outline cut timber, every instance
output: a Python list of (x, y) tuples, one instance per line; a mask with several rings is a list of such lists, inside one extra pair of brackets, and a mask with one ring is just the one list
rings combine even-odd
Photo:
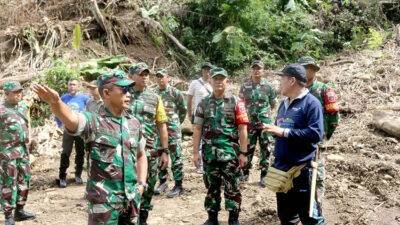
[(400, 138), (400, 116), (394, 115), (384, 111), (376, 111), (373, 115), (373, 123), (375, 127), (393, 136)]
[(337, 65), (350, 64), (355, 62), (352, 60), (342, 60), (334, 62), (333, 62), (328, 65), (331, 66), (335, 66)]

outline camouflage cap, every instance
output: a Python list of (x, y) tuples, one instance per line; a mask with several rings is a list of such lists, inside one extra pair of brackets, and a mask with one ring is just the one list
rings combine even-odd
[(88, 83), (86, 83), (86, 86), (90, 88), (97, 88), (98, 87), (97, 84), (97, 80), (94, 80)]
[(309, 56), (305, 56), (301, 57), (298, 61), (298, 63), (304, 66), (306, 66), (310, 65), (314, 67), (316, 71), (319, 71), (320, 69), (319, 65), (317, 64), (315, 59), (313, 57)]
[(251, 69), (252, 68), (256, 66), (261, 67), (259, 68), (264, 68), (264, 63), (260, 60), (254, 60), (251, 65)]
[(11, 92), (16, 91), (23, 90), (22, 86), (21, 85), (18, 81), (8, 81), (4, 83), (3, 86), (4, 91)]
[(218, 75), (221, 75), (225, 77), (228, 77), (228, 74), (226, 70), (222, 68), (216, 67), (212, 69), (211, 70), (211, 78), (212, 78)]
[(204, 64), (203, 62), (201, 69), (208, 67), (210, 69), (214, 68), (213, 67), (213, 65), (209, 62), (205, 62)]
[(134, 85), (134, 81), (127, 79), (125, 72), (124, 72), (120, 70), (114, 70), (107, 72), (97, 78), (97, 86), (100, 87), (101, 87), (107, 84), (113, 84), (119, 86), (129, 86)]
[(160, 75), (164, 76), (169, 75), (167, 69), (160, 69), (156, 71), (156, 75)]
[(150, 74), (150, 72), (149, 68), (147, 64), (143, 62), (142, 62), (135, 64), (130, 67), (129, 69), (129, 73), (132, 74), (141, 74), (142, 72), (147, 70)]

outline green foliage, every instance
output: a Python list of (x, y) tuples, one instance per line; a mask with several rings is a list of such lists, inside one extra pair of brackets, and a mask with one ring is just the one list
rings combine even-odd
[[(47, 85), (57, 91), (61, 95), (67, 91), (67, 84), (69, 80), (74, 79), (79, 79), (79, 74), (77, 70), (70, 67), (64, 60), (59, 59), (54, 61), (52, 67), (46, 69), (36, 81), (36, 82)], [(34, 127), (39, 126), (43, 126), (46, 118), (50, 117), (51, 113), (49, 105), (43, 102), (35, 101), (31, 107), (30, 111), (32, 119), (32, 126)]]
[(97, 63), (98, 67), (102, 68), (104, 67), (108, 68), (113, 69), (117, 68), (120, 64), (127, 63), (129, 63), (129, 59), (126, 57), (122, 55), (117, 55), (119, 56), (111, 56), (107, 57), (97, 60)]
[[(334, 54), (347, 47), (356, 48), (368, 47), (375, 48), (383, 42), (385, 34), (378, 32), (380, 27), (388, 27), (376, 1), (342, 1), (342, 6), (330, 0), (298, 0), (292, 1), (278, 0), (188, 0), (186, 4), (186, 16), (175, 17), (167, 13), (161, 20), (164, 27), (168, 28), (189, 49), (194, 50), (196, 55), (195, 60), (177, 60), (186, 68), (197, 64), (198, 59), (207, 59), (214, 63), (227, 69), (232, 72), (248, 65), (253, 58), (261, 59), (270, 67), (274, 68), (283, 64), (297, 60), (300, 56), (305, 54), (320, 59), (330, 54)], [(287, 13), (284, 10), (286, 3), (296, 3)]]
[(378, 31), (373, 28), (369, 28), (369, 31), (367, 40), (368, 44), (367, 45), (369, 49), (376, 49), (382, 45), (384, 40), (384, 37), (381, 32)]
[(59, 93), (63, 93), (68, 90), (67, 89), (67, 84), (69, 80), (74, 79), (79, 79), (79, 72), (75, 69), (70, 67), (67, 62), (59, 59), (55, 61), (54, 61), (52, 67), (45, 70), (40, 78), (40, 83), (44, 83), (55, 90)]
[(31, 126), (34, 128), (40, 126), (44, 126), (45, 124), (45, 119), (50, 117), (51, 113), (52, 115), (51, 111), (50, 106), (46, 103), (35, 100), (35, 101), (30, 108), (31, 122)]
[(81, 44), (82, 38), (82, 33), (81, 28), (79, 24), (76, 24), (73, 30), (73, 36), (72, 45), (73, 49), (78, 50), (79, 50)]
[(245, 61), (249, 61), (254, 51), (251, 39), (242, 29), (234, 26), (229, 26), (222, 31), (215, 34), (212, 39), (213, 47), (214, 51), (210, 53), (212, 58), (219, 58), (221, 63), (227, 68), (232, 69), (239, 67)]
[(180, 32), (180, 39), (189, 49), (196, 49), (201, 58), (209, 58), (212, 62), (222, 66), (232, 71), (244, 66), (249, 63), (255, 58), (263, 59), (268, 66), (275, 67), (283, 62), (297, 59), (300, 54), (306, 54), (318, 57), (324, 56), (327, 52), (324, 47), (324, 38), (328, 37), (329, 33), (318, 30), (313, 24), (303, 8), (298, 7), (298, 10), (285, 14), (280, 9), (279, 0), (239, 0), (233, 1), (219, 0), (215, 1), (199, 0), (193, 0), (188, 3), (189, 12), (188, 17), (181, 20), (182, 28)]

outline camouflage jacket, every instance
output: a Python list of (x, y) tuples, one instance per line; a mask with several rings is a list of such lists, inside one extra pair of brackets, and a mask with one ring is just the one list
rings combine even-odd
[(0, 136), (1, 134), (0, 143), (0, 159), (5, 159), (10, 160), (18, 158), (24, 158), (28, 156), (28, 151), (26, 147), (29, 141), (29, 108), (25, 101), (21, 101), (18, 105), (13, 106), (6, 103), (0, 104)]
[(89, 164), (90, 166), (85, 196), (88, 201), (94, 204), (109, 203), (118, 203), (135, 199), (140, 197), (136, 187), (137, 180), (136, 169), (136, 160), (137, 152), (140, 151), (140, 143), (142, 136), (142, 129), (138, 120), (128, 113), (119, 118), (114, 117), (103, 105), (98, 112), (90, 112), (86, 111), (79, 114), (79, 124), (77, 132), (71, 135), (80, 135), (89, 146)]
[(156, 87), (155, 91), (162, 99), (165, 110), (168, 117), (168, 123), (167, 121), (169, 140), (169, 144), (174, 144), (173, 142), (177, 139), (181, 139), (181, 124), (184, 120), (187, 112), (187, 105), (183, 95), (179, 90), (174, 87), (167, 86), (165, 90), (162, 90)]
[(157, 123), (163, 123), (167, 122), (167, 118), (163, 104), (160, 97), (154, 92), (147, 89), (142, 92), (132, 90), (131, 95), (131, 102), (128, 110), (133, 116), (139, 120), (143, 127), (144, 132), (143, 133), (146, 140), (146, 148), (150, 150), (157, 148), (157, 141), (156, 139), (158, 135)]
[(309, 88), (310, 93), (314, 95), (321, 103), (323, 108), (324, 118), (324, 123), (325, 137), (329, 140), (334, 132), (338, 124), (339, 120), (339, 109), (337, 97), (333, 89), (326, 84), (315, 80)]
[(249, 128), (256, 128), (262, 126), (263, 123), (269, 124), (272, 122), (271, 117), (271, 110), (272, 106), (274, 106), (277, 95), (271, 84), (264, 78), (262, 78), (260, 84), (254, 84), (250, 79), (242, 85), (240, 89), (239, 96), (241, 98), (245, 101), (246, 106), (250, 121), (250, 125)]
[(239, 143), (238, 126), (241, 124), (248, 124), (248, 118), (244, 103), (237, 96), (227, 95), (225, 97), (220, 99), (216, 98), (212, 95), (211, 95), (204, 98), (197, 107), (195, 114), (194, 124), (202, 126), (202, 132), (201, 143), (203, 154), (203, 158), (208, 162), (215, 161), (226, 162), (237, 158), (237, 153), (239, 150)]
[(92, 98), (90, 98), (87, 103), (85, 107), (85, 111), (92, 112), (98, 112), (99, 108), (103, 105), (103, 101), (100, 99), (101, 100), (96, 100)]

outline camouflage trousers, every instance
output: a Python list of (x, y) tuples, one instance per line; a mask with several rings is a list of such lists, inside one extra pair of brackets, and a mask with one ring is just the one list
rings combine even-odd
[(88, 203), (88, 225), (132, 225), (137, 224), (138, 214), (138, 205), (140, 201), (139, 197), (133, 201), (129, 202), (128, 201), (120, 203), (104, 203), (102, 204)]
[[(171, 169), (173, 176), (174, 181), (182, 181), (183, 177), (183, 163), (182, 148), (180, 142), (175, 142), (177, 143), (173, 145), (169, 145), (169, 153), (171, 161)], [(167, 168), (165, 169), (160, 171), (158, 175), (160, 182), (163, 181), (165, 182), (168, 176), (168, 170)]]
[(261, 175), (264, 176), (266, 175), (269, 165), (269, 161), (270, 153), (269, 146), (268, 146), (270, 142), (269, 138), (266, 133), (262, 133), (262, 130), (258, 129), (250, 129), (248, 132), (248, 149), (247, 147), (248, 155), (248, 161), (242, 172), (243, 172), (244, 175), (248, 175), (249, 171), (252, 167), (252, 162), (256, 147), (257, 143), (257, 141), (259, 142), (260, 150), (260, 156), (259, 167), (261, 171)]
[(207, 162), (204, 169), (205, 169), (204, 173), (206, 178), (207, 194), (205, 198), (204, 206), (207, 211), (218, 211), (222, 208), (220, 206), (221, 200), (221, 186), (223, 181), (224, 184), (225, 210), (240, 210), (241, 206), (242, 199), (241, 194), (239, 188), (239, 179), (240, 173), (238, 160), (233, 160), (226, 162)]
[(151, 203), (153, 195), (154, 195), (154, 188), (157, 181), (157, 176), (159, 168), (159, 158), (157, 157), (148, 156), (147, 159), (148, 164), (147, 179), (147, 185), (148, 185), (147, 189), (142, 195), (142, 197), (140, 207), (141, 210), (152, 210), (153, 206)]
[(29, 189), (29, 184), (31, 176), (30, 171), (30, 163), (28, 157), (24, 158), (19, 158), (11, 160), (0, 160), (1, 170), (1, 178), (2, 188), (1, 186), (2, 199), (1, 201), (3, 210), (5, 215), (10, 215), (13, 213), (13, 209), (17, 206), (23, 207), (27, 200)]

